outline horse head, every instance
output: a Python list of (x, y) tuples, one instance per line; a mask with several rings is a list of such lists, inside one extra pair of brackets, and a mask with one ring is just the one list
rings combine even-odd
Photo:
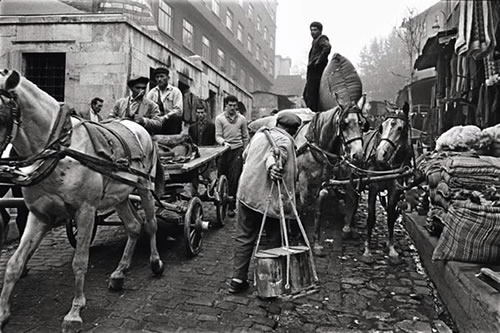
[(380, 135), (380, 142), (376, 150), (375, 159), (376, 157), (376, 163), (383, 165), (388, 165), (393, 164), (397, 158), (396, 158), (408, 144), (410, 128), (409, 115), (409, 106), (406, 101), (402, 109), (401, 109), (386, 101), (386, 106), (387, 114), (386, 118), (381, 125), (379, 129)]
[(17, 124), (19, 124), (20, 116), (19, 106), (16, 99), (16, 96), (13, 90), (18, 86), (21, 78), (18, 72), (14, 71), (10, 71), (5, 69), (6, 70), (0, 71), (0, 154), (4, 151), (8, 144), (12, 141), (16, 134), (17, 130)]
[(369, 128), (369, 124), (362, 111), (366, 101), (366, 96), (363, 95), (358, 101), (357, 103), (352, 102), (349, 106), (344, 107), (339, 104), (341, 111), (338, 117), (337, 136), (341, 142), (348, 159), (355, 162), (362, 162), (364, 154), (363, 145), (363, 132), (366, 132)]

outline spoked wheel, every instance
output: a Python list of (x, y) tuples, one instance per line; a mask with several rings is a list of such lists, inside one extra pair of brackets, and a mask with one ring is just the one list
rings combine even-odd
[(216, 206), (217, 221), (220, 226), (224, 226), (227, 216), (229, 200), (228, 197), (228, 183), (227, 179), (225, 175), (221, 175), (218, 181), (217, 188), (218, 200), (215, 202)]
[[(67, 221), (66, 226), (66, 231), (67, 237), (72, 247), (75, 248), (77, 243), (76, 237), (78, 233), (78, 229), (76, 223), (74, 219), (71, 219)], [(98, 225), (102, 223), (106, 217), (105, 216), (101, 216), (96, 214), (93, 228), (91, 237), (91, 241), (90, 243), (91, 245), (96, 235)]]
[(202, 222), (203, 210), (201, 201), (198, 197), (194, 197), (189, 201), (187, 210), (184, 219), (184, 240), (187, 253), (188, 257), (194, 257), (200, 252), (202, 244)]

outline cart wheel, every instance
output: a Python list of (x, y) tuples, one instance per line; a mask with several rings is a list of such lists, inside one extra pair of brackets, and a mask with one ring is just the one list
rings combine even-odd
[(202, 222), (203, 210), (201, 201), (198, 197), (194, 197), (189, 201), (187, 210), (184, 219), (184, 240), (186, 248), (187, 254), (190, 257), (194, 257), (200, 252), (202, 244)]
[[(71, 219), (67, 221), (66, 226), (66, 234), (71, 246), (74, 248), (76, 248), (77, 241), (76, 238), (78, 231), (78, 229), (74, 220), (75, 219)], [(104, 221), (104, 217), (100, 216), (96, 214), (95, 218), (94, 225), (92, 232), (91, 240), (90, 244), (92, 243), (96, 235), (98, 225), (103, 223), (102, 222)]]
[(215, 202), (216, 205), (217, 221), (220, 226), (224, 226), (226, 220), (228, 208), (229, 199), (228, 198), (228, 183), (227, 179), (225, 175), (220, 175), (217, 186), (218, 201)]

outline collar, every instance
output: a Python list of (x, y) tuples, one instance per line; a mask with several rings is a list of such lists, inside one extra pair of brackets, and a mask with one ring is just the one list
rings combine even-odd
[(224, 116), (225, 114), (226, 119), (232, 123), (233, 122), (238, 118), (238, 113), (239, 115), (238, 111), (236, 112), (234, 116), (230, 116), (228, 112), (226, 111), (224, 111)]
[(169, 83), (168, 83), (165, 89), (166, 90), (161, 90), (159, 87), (159, 86), (154, 87), (160, 92), (167, 91), (169, 91), (173, 90), (173, 86)]

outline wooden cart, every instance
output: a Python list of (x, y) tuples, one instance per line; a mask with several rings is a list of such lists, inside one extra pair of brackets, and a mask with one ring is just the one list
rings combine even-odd
[[(185, 163), (166, 163), (162, 165), (168, 179), (165, 182), (165, 192), (157, 203), (157, 221), (161, 222), (170, 223), (183, 228), (184, 239), (187, 255), (191, 257), (196, 255), (200, 252), (202, 244), (202, 232), (208, 229), (210, 222), (203, 220), (203, 210), (202, 201), (214, 203), (216, 210), (216, 220), (212, 225), (222, 226), (226, 223), (229, 199), (228, 194), (228, 181), (224, 175), (217, 175), (216, 168), (216, 160), (229, 148), (225, 146), (204, 146), (199, 148), (200, 156)], [(94, 239), (98, 225), (121, 225), (121, 222), (105, 221), (114, 211), (96, 215), (92, 237)], [(186, 195), (186, 184), (196, 184), (200, 183), (205, 185), (206, 191), (203, 196), (194, 196)], [(66, 226), (67, 236), (71, 245), (76, 248), (76, 235), (78, 231), (74, 221), (69, 221)], [(140, 196), (131, 194), (130, 199), (136, 209), (140, 211)]]

